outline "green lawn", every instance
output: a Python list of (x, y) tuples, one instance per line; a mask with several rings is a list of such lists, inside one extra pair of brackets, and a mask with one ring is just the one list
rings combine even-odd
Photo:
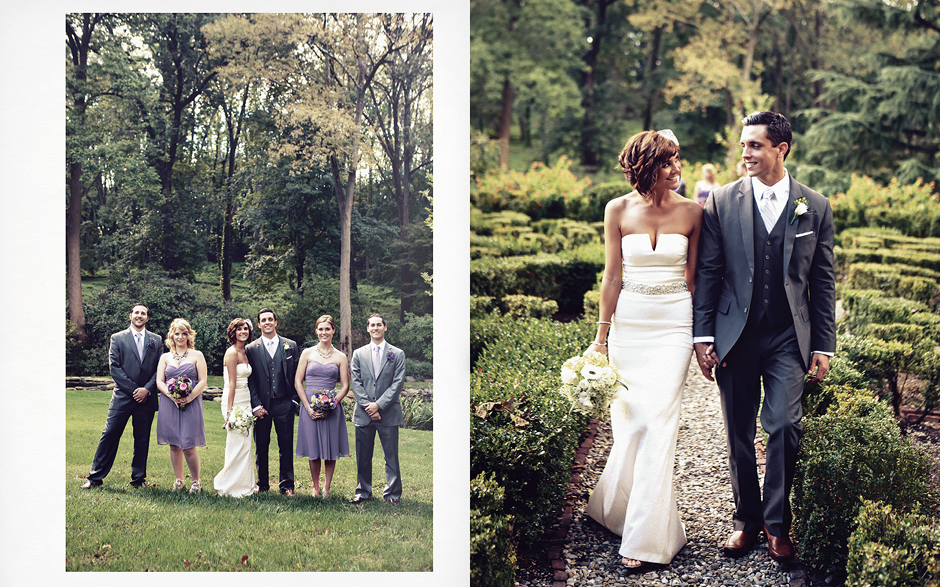
[[(339, 459), (329, 500), (310, 498), (311, 484), (307, 458), (295, 458), (296, 497), (288, 498), (273, 491), (240, 500), (214, 495), (212, 479), (224, 464), (225, 432), (219, 403), (205, 402), (207, 446), (199, 449), (202, 469), (203, 494), (195, 495), (170, 491), (174, 480), (167, 445), (157, 445), (154, 422), (148, 466), (148, 481), (156, 486), (138, 490), (128, 486), (132, 451), (132, 428), (128, 422), (113, 469), (100, 488), (85, 490), (78, 489), (90, 466), (106, 416), (110, 392), (68, 390), (66, 394), (66, 571), (432, 571), (432, 432), (401, 429), (400, 454), (404, 491), (402, 504), (394, 507), (379, 500), (355, 507), (347, 502), (354, 492), (356, 475), (355, 458)], [(384, 462), (378, 440), (373, 461), (373, 481), (378, 495), (384, 481)], [(272, 488), (277, 486), (276, 439), (272, 438), (271, 462)], [(354, 453), (354, 429), (349, 425), (350, 446)]]

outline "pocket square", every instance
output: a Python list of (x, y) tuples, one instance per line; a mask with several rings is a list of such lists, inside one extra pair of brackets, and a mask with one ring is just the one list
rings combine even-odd
[(798, 234), (795, 235), (795, 238), (798, 238), (813, 234), (813, 231), (810, 231), (806, 232)]

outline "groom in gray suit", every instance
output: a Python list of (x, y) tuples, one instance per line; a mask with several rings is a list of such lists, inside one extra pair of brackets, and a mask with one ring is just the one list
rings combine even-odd
[[(713, 381), (711, 370), (715, 367), (727, 435), (731, 480), (735, 503), (734, 530), (723, 548), (726, 556), (745, 556), (756, 544), (762, 529), (767, 539), (770, 557), (781, 563), (794, 557), (789, 534), (792, 519), (789, 500), (801, 432), (801, 398), (805, 374), (815, 383), (824, 378), (836, 346), (832, 211), (828, 199), (792, 179), (783, 165), (792, 145), (792, 129), (784, 116), (769, 112), (757, 112), (744, 119), (741, 143), (748, 176), (713, 191), (705, 206), (696, 277), (693, 331), (696, 358), (705, 377)], [(754, 444), (762, 383), (764, 396), (760, 425), (768, 435), (763, 498), (759, 484)]]
[(382, 494), (386, 501), (396, 505), (400, 502), (402, 491), (398, 453), (399, 428), (404, 422), (399, 396), (405, 380), (405, 353), (383, 339), (388, 328), (383, 317), (375, 313), (369, 317), (368, 326), (371, 342), (353, 352), (351, 364), (351, 383), (356, 402), (354, 417), (357, 471), (357, 485), (352, 503), (359, 503), (372, 499), (372, 463), (375, 435), (379, 435), (385, 457), (386, 485)]
[(146, 468), (152, 423), (158, 407), (157, 391), (155, 384), (157, 367), (161, 353), (162, 338), (158, 335), (147, 331), (145, 326), (149, 318), (149, 309), (144, 304), (134, 304), (130, 314), (131, 328), (111, 335), (109, 357), (109, 370), (115, 384), (105, 425), (93, 461), (90, 472), (81, 488), (86, 489), (99, 486), (111, 470), (117, 453), (119, 442), (128, 420), (132, 420), (134, 443), (130, 484), (135, 487), (146, 486)]

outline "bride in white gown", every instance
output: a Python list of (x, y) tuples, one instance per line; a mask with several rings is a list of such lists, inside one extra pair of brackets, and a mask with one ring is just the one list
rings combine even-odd
[(681, 174), (678, 143), (671, 131), (647, 131), (630, 138), (619, 158), (625, 175), (636, 191), (611, 201), (605, 211), (605, 270), (601, 288), (599, 331), (589, 350), (607, 353), (611, 364), (618, 369), (628, 389), (620, 391), (610, 407), (614, 443), (603, 472), (589, 499), (587, 514), (622, 538), (619, 552), (627, 569), (642, 570), (646, 563), (668, 564), (687, 541), (679, 514), (672, 480), (681, 397), (692, 353), (692, 301), (696, 256), (703, 215), (701, 206), (675, 193)]
[[(219, 494), (235, 497), (244, 497), (252, 494), (255, 484), (255, 468), (251, 430), (247, 432), (233, 430), (228, 428), (229, 419), (233, 409), (237, 406), (245, 406), (250, 412), (251, 402), (247, 382), (252, 370), (248, 362), (244, 348), (251, 335), (251, 322), (237, 317), (230, 324), (227, 330), (227, 335), (232, 345), (225, 353), (223, 361), (223, 385), (222, 410), (225, 421), (225, 426), (228, 430), (225, 453), (225, 465), (214, 479), (214, 487)], [(233, 382), (231, 374), (236, 375)]]

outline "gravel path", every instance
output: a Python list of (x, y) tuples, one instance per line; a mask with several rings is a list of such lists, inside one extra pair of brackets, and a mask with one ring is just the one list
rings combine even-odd
[(749, 555), (736, 560), (722, 555), (721, 547), (732, 529), (733, 500), (726, 457), (725, 438), (717, 387), (702, 376), (693, 360), (683, 397), (675, 467), (675, 483), (678, 493), (678, 505), (689, 542), (676, 556), (670, 565), (642, 574), (627, 575), (620, 562), (619, 548), (620, 538), (586, 516), (584, 512), (590, 490), (594, 487), (605, 463), (612, 441), (609, 422), (601, 423), (585, 460), (579, 492), (570, 505), (571, 520), (559, 559), (554, 561), (555, 574), (552, 581), (537, 587), (585, 586), (670, 585), (712, 586), (725, 585), (787, 585), (803, 587), (805, 576), (797, 564), (789, 568), (768, 558), (766, 542), (762, 542)]

